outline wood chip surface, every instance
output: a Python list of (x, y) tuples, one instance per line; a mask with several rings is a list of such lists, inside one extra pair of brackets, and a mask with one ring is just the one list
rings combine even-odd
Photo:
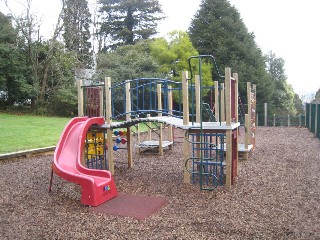
[(55, 176), (52, 193), (48, 192), (52, 155), (0, 161), (0, 239), (194, 239), (302, 239), (320, 239), (320, 140), (316, 138), (305, 128), (286, 128), (258, 127), (256, 149), (251, 153), (248, 161), (242, 160), (239, 164), (239, 175), (236, 183), (229, 192), (223, 186), (214, 191), (200, 191), (199, 186), (184, 184), (182, 177), (182, 143), (176, 143), (172, 151), (166, 150), (161, 157), (155, 154), (139, 154), (135, 151), (134, 156), (135, 164), (133, 169), (127, 169), (127, 161), (124, 152), (117, 151), (115, 163), (116, 167), (115, 180), (119, 192), (134, 194), (165, 197), (170, 202), (158, 212), (144, 221), (140, 221), (127, 217), (121, 217), (91, 212), (90, 207), (80, 205), (80, 187)]

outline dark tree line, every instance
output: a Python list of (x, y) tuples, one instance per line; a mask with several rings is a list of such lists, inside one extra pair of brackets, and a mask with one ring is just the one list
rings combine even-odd
[(79, 68), (93, 68), (97, 59), (96, 68), (117, 77), (121, 76), (128, 77), (169, 76), (179, 78), (179, 72), (187, 68), (186, 60), (189, 54), (213, 54), (222, 73), (225, 66), (230, 66), (234, 72), (238, 72), (240, 77), (239, 94), (245, 99), (246, 93), (245, 82), (250, 81), (257, 84), (259, 103), (267, 102), (274, 108), (270, 111), (280, 111), (293, 114), (301, 110), (301, 101), (287, 82), (284, 70), (284, 60), (275, 56), (272, 52), (264, 55), (256, 44), (254, 34), (249, 33), (238, 12), (227, 0), (203, 0), (199, 10), (195, 15), (191, 23), (188, 33), (173, 33), (171, 40), (163, 39), (152, 39), (157, 32), (157, 24), (164, 17), (158, 0), (100, 0), (94, 13), (90, 13), (87, 0), (62, 0), (62, 8), (52, 35), (47, 41), (37, 35), (37, 18), (30, 13), (30, 6), (31, 0), (27, 0), (27, 13), (21, 17), (0, 15), (0, 99), (2, 108), (6, 108), (14, 103), (25, 104), (31, 102), (31, 109), (46, 113), (60, 115), (76, 115), (76, 106), (77, 100), (74, 80), (75, 70)]

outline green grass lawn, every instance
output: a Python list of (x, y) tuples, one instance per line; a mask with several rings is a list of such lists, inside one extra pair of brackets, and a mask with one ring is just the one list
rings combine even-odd
[[(21, 115), (8, 114), (4, 113), (0, 113), (0, 154), (8, 153), (37, 148), (53, 146), (56, 145), (63, 130), (65, 126), (72, 118), (47, 117), (43, 116)], [(140, 123), (140, 132), (144, 132), (148, 130), (146, 123)], [(153, 128), (157, 126), (157, 123), (151, 123)], [(132, 127), (132, 131), (135, 131), (136, 129)]]
[(56, 145), (63, 130), (65, 126), (71, 118), (47, 117), (42, 116), (20, 115), (15, 115), (0, 113), (0, 154), (14, 152), (22, 150), (26, 150), (35, 148), (46, 147)]

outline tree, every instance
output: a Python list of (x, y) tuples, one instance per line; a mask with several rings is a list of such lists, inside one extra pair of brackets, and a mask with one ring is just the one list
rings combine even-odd
[(313, 99), (312, 103), (320, 103), (320, 88), (319, 88), (315, 95), (314, 100)]
[(64, 4), (62, 19), (63, 17), (63, 25), (64, 31), (63, 36), (65, 44), (67, 50), (76, 52), (78, 56), (78, 61), (80, 66), (86, 68), (92, 68), (92, 55), (90, 37), (91, 39), (90, 29), (91, 19), (91, 15), (88, 8), (88, 4), (87, 0), (65, 0), (65, 6)]
[[(31, 104), (32, 110), (41, 113), (53, 113), (57, 115), (70, 115), (76, 111), (76, 107), (74, 103), (77, 98), (75, 93), (76, 88), (74, 84), (74, 70), (77, 63), (77, 56), (74, 51), (65, 51), (64, 45), (57, 40), (62, 28), (61, 20), (62, 12), (60, 13), (52, 36), (46, 42), (40, 39), (36, 28), (37, 24), (35, 16), (31, 14), (31, 0), (27, 0), (25, 15), (21, 16), (15, 16), (11, 14), (16, 26), (14, 37), (15, 41), (11, 44), (6, 43), (6, 46), (0, 46), (0, 83), (1, 91), (8, 91), (8, 96), (7, 103), (19, 102), (22, 103), (31, 100)], [(5, 34), (1, 32), (0, 38), (8, 39), (9, 34)], [(7, 83), (3, 89), (2, 79), (5, 79)], [(2, 65), (7, 74), (2, 74)], [(10, 29), (7, 25), (4, 29)], [(4, 21), (0, 21), (0, 26)], [(63, 4), (62, 9), (65, 9)]]
[[(198, 51), (194, 48), (187, 32), (179, 31), (173, 31), (168, 34), (167, 38), (158, 38), (153, 40), (150, 45), (151, 49), (151, 55), (156, 62), (158, 63), (159, 67), (159, 74), (169, 77), (177, 81), (181, 81), (181, 77), (180, 73), (185, 70), (190, 71), (189, 66), (189, 61), (188, 61), (191, 56), (197, 56), (199, 55)], [(205, 62), (202, 66), (203, 74), (202, 73), (204, 85), (208, 86), (213, 85), (212, 77), (210, 69), (212, 66)], [(199, 67), (196, 61), (192, 61), (191, 64), (193, 72), (193, 75), (199, 74)]]
[(263, 55), (255, 42), (255, 38), (253, 33), (249, 33), (238, 12), (227, 0), (203, 0), (198, 11), (192, 20), (189, 32), (191, 41), (200, 54), (211, 54), (215, 56), (217, 63), (220, 68), (220, 72), (224, 72), (224, 67), (230, 66), (233, 72), (238, 72), (240, 81), (239, 88), (240, 95), (242, 99), (246, 99), (246, 87), (245, 82), (250, 81), (257, 85), (257, 96), (258, 102), (257, 107), (259, 112), (263, 111), (263, 102), (269, 102), (272, 107), (272, 100), (269, 93), (274, 89), (270, 78), (265, 69), (265, 63)]
[(285, 74), (284, 65), (285, 65), (285, 61), (281, 58), (277, 58), (275, 53), (271, 52), (273, 51), (268, 51), (270, 52), (266, 55), (265, 54), (266, 64), (267, 70), (272, 79), (275, 81), (282, 83), (286, 81), (287, 77)]
[(281, 58), (277, 58), (275, 54), (271, 50), (265, 57), (267, 71), (271, 78), (274, 86), (274, 90), (272, 93), (273, 102), (275, 106), (276, 111), (284, 113), (293, 114), (301, 113), (302, 105), (302, 101), (297, 99), (298, 95), (294, 93), (292, 86), (287, 82), (287, 77), (284, 69), (285, 61)]
[(114, 42), (109, 45), (104, 47), (113, 49), (121, 45), (131, 45), (142, 39), (147, 39), (156, 34), (157, 22), (163, 18), (161, 15), (162, 11), (157, 0), (98, 0), (102, 7), (98, 10), (102, 15), (102, 20), (99, 34), (103, 35), (107, 38), (109, 38)]
[(151, 42), (151, 53), (152, 57), (156, 60), (160, 67), (160, 73), (167, 76), (170, 72), (178, 80), (182, 76), (178, 77), (182, 70), (188, 70), (189, 66), (188, 65), (188, 58), (191, 56), (198, 55), (197, 50), (193, 46), (190, 40), (189, 36), (186, 32), (178, 31), (174, 31), (168, 34), (168, 40), (165, 38), (158, 38)]
[(25, 47), (18, 35), (18, 31), (14, 29), (12, 25), (11, 18), (5, 15), (0, 12), (0, 91), (4, 97), (0, 99), (1, 104), (4, 107), (11, 105), (15, 102), (25, 102), (26, 98), (27, 100), (33, 92), (32, 86), (28, 80), (29, 72), (24, 50), (25, 50)]
[(113, 82), (120, 82), (129, 79), (145, 77), (154, 77), (154, 76), (158, 69), (158, 66), (150, 54), (150, 47), (149, 40), (141, 40), (135, 45), (127, 45), (118, 47), (116, 50), (106, 53), (100, 52), (97, 57), (97, 69), (101, 71), (101, 76), (106, 76), (111, 77)]

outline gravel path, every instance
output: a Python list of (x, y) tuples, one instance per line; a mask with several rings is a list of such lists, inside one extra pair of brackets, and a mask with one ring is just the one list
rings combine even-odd
[(26, 159), (6, 160), (0, 162), (0, 239), (194, 239), (320, 239), (320, 142), (305, 128), (269, 128), (259, 127), (257, 133), (257, 145), (249, 160), (240, 162), (237, 182), (229, 192), (222, 187), (215, 191), (200, 191), (198, 186), (182, 184), (182, 144), (175, 145), (173, 152), (166, 150), (163, 157), (148, 154), (134, 155), (135, 165), (131, 170), (126, 170), (126, 159), (120, 156), (116, 163), (115, 181), (119, 192), (144, 195), (163, 196), (170, 202), (157, 213), (143, 221), (122, 217), (93, 213), (90, 208), (80, 204), (80, 194), (78, 186), (55, 177), (52, 194), (47, 193), (50, 174), (50, 166), (53, 156), (50, 155)]

